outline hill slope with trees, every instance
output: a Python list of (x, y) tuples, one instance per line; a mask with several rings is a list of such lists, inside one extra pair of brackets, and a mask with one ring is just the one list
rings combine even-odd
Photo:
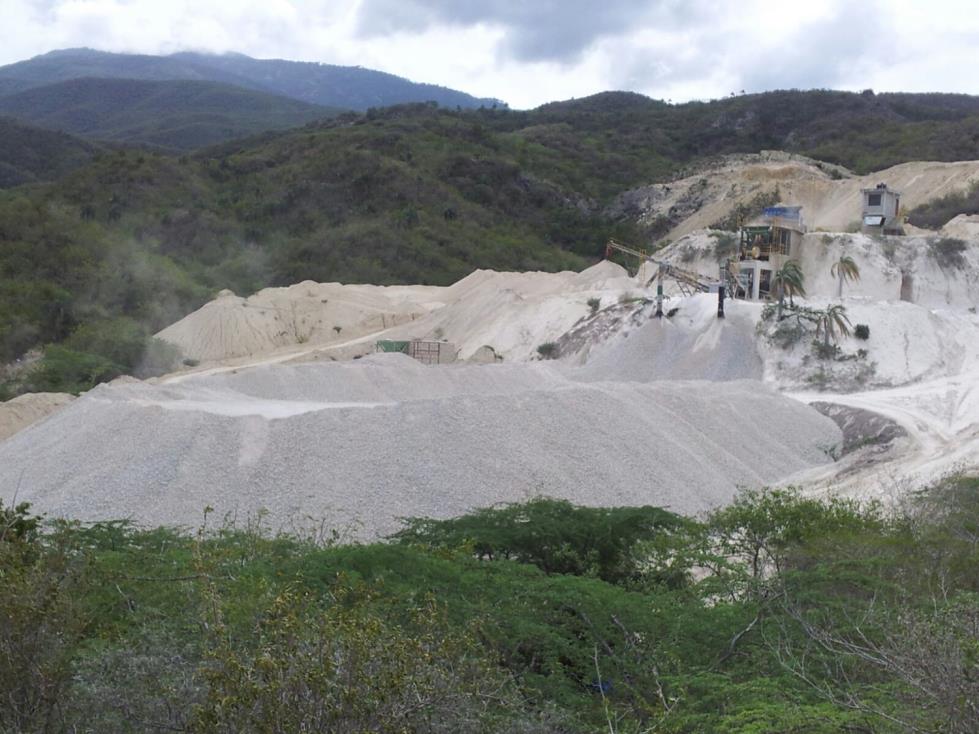
[(0, 115), (0, 189), (30, 183), (55, 179), (91, 161), (99, 150), (99, 146), (64, 133), (37, 128)]
[(340, 111), (217, 82), (80, 78), (33, 88), (0, 98), (0, 115), (7, 115), (30, 124), (95, 139), (121, 143), (149, 145), (165, 149), (189, 150), (273, 129), (299, 126), (309, 121), (333, 115)]

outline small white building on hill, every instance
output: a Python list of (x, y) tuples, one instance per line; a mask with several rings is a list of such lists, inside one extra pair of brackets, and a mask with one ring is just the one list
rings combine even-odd
[(891, 189), (885, 183), (880, 183), (874, 188), (862, 189), (862, 212), (861, 216), (862, 232), (868, 234), (904, 234), (900, 214), (900, 193)]

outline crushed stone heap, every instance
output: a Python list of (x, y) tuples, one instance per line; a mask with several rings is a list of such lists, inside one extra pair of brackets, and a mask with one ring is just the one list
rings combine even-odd
[(47, 514), (87, 520), (129, 518), (143, 524), (198, 525), (206, 505), (241, 521), (266, 509), (273, 527), (289, 528), (313, 518), (365, 538), (392, 531), (402, 516), (448, 517), (490, 504), (544, 494), (596, 506), (653, 504), (692, 514), (728, 501), (739, 485), (772, 483), (796, 472), (829, 462), (828, 451), (842, 440), (840, 431), (829, 418), (754, 381), (646, 383), (576, 382), (548, 364), (426, 367), (401, 355), (379, 355), (354, 362), (263, 367), (157, 385), (132, 381), (98, 387), (52, 416), (0, 444), (0, 487), (20, 485), (19, 496)]

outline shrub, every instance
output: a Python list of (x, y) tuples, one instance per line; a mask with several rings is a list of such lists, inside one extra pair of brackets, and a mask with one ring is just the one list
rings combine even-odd
[(133, 368), (132, 373), (139, 378), (155, 377), (171, 371), (180, 363), (180, 350), (173, 344), (151, 336), (146, 342), (141, 359)]
[(963, 240), (955, 238), (943, 238), (930, 243), (930, 253), (942, 268), (947, 268), (961, 269), (965, 264), (963, 253), (967, 248), (966, 244)]
[(744, 221), (747, 221), (762, 214), (764, 209), (778, 204), (782, 198), (778, 185), (774, 190), (760, 192), (747, 202), (735, 205), (730, 211), (726, 217), (713, 223), (709, 228), (731, 232), (737, 231)]
[(979, 182), (975, 182), (966, 192), (951, 193), (922, 204), (909, 212), (908, 219), (909, 223), (915, 226), (929, 229), (938, 230), (949, 221), (960, 214), (973, 215), (979, 213)]
[(722, 261), (734, 256), (737, 252), (738, 241), (738, 237), (732, 233), (724, 232), (715, 232), (710, 235), (715, 239), (714, 252), (714, 256), (718, 261)]
[(83, 352), (102, 357), (128, 371), (135, 369), (141, 362), (147, 345), (148, 333), (145, 327), (130, 318), (123, 317), (112, 319), (107, 319), (86, 323), (78, 327), (66, 341), (63, 346), (77, 352)]
[(470, 547), (478, 558), (491, 561), (503, 559), (533, 564), (546, 573), (597, 577), (610, 583), (619, 584), (640, 577), (645, 560), (632, 552), (637, 543), (654, 539), (657, 535), (682, 529), (685, 521), (677, 515), (653, 506), (636, 507), (598, 508), (577, 506), (565, 500), (538, 498), (525, 503), (511, 504), (478, 510), (462, 517), (446, 520), (412, 518), (405, 521), (406, 527), (393, 537), (401, 542), (450, 549)]
[(101, 356), (85, 352), (76, 351), (60, 346), (52, 345), (47, 347), (43, 358), (29, 375), (27, 381), (30, 390), (41, 392), (68, 392), (76, 394), (89, 390), (99, 383), (113, 379), (124, 373), (123, 367)]
[(558, 357), (559, 353), (559, 348), (557, 342), (547, 342), (538, 346), (537, 349), (538, 355), (543, 359), (554, 359)]
[(601, 298), (590, 298), (587, 302), (587, 306), (588, 306), (592, 314), (596, 313), (599, 309), (601, 305)]
[(865, 324), (857, 324), (854, 329), (854, 334), (855, 338), (863, 340), (869, 339), (870, 333), (869, 325)]
[(302, 594), (287, 590), (276, 596), (263, 618), (257, 647), (237, 650), (220, 637), (206, 674), (208, 689), (206, 700), (197, 709), (194, 731), (285, 731), (386, 732), (428, 731), (433, 732), (508, 730), (523, 704), (510, 678), (482, 654), (476, 633), (450, 625), (443, 611), (433, 603), (418, 606), (410, 617), (411, 632), (369, 606), (370, 597), (340, 589), (336, 593), (338, 602), (321, 611), (308, 603)]
[(836, 344), (832, 343), (828, 344), (818, 339), (812, 341), (812, 349), (817, 358), (824, 360), (835, 359), (840, 355), (841, 351), (840, 347)]
[(800, 342), (806, 335), (808, 331), (800, 321), (787, 319), (777, 323), (775, 327), (772, 331), (769, 338), (772, 343), (783, 349), (788, 350)]
[(55, 724), (72, 678), (71, 658), (84, 632), (86, 620), (77, 591), (84, 577), (86, 556), (77, 552), (69, 553), (59, 546), (60, 532), (47, 539), (39, 533), (39, 518), (30, 515), (28, 504), (0, 507), (0, 668), (0, 732), (33, 732), (62, 731)]

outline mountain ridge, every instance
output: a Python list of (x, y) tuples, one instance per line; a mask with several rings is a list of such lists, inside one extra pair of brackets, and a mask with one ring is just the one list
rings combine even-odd
[(307, 103), (330, 107), (359, 110), (401, 103), (432, 101), (448, 107), (505, 106), (499, 99), (478, 98), (460, 91), (436, 85), (414, 82), (390, 73), (357, 67), (273, 59), (257, 59), (241, 54), (206, 54), (188, 51), (162, 56), (146, 54), (120, 54), (82, 48), (57, 50), (22, 61), (0, 67), (0, 94), (21, 91), (27, 88), (80, 77), (109, 77), (145, 80), (191, 80), (220, 82), (294, 98)]
[(219, 82), (184, 80), (143, 80), (80, 77), (31, 88), (0, 98), (0, 115), (10, 116), (29, 124), (98, 140), (147, 145), (170, 150), (185, 151), (268, 130), (300, 126), (313, 120), (334, 115), (340, 111)]

